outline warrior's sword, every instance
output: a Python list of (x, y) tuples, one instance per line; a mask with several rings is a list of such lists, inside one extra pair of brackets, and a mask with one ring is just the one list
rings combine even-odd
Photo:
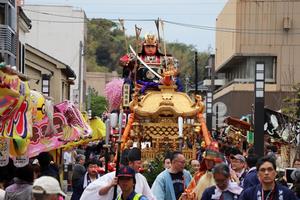
[(160, 79), (163, 78), (161, 76), (150, 67), (140, 58), (134, 50), (130, 44), (129, 47), (131, 51), (142, 64), (150, 71), (156, 76)]

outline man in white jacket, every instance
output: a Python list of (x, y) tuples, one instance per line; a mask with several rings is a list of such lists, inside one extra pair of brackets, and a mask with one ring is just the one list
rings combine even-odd
[[(81, 200), (112, 200), (113, 198), (114, 186), (117, 185), (117, 179), (115, 175), (115, 172), (111, 172), (99, 178), (95, 181), (88, 185), (88, 186), (84, 191), (80, 199)], [(150, 200), (156, 200), (150, 189), (150, 188), (146, 179), (142, 174), (138, 173), (140, 168), (141, 168), (141, 153), (139, 149), (138, 148), (134, 148), (129, 151), (128, 156), (128, 165), (136, 171), (136, 175), (135, 176), (136, 180), (135, 191), (145, 196)], [(119, 187), (118, 186), (118, 195), (121, 191)]]

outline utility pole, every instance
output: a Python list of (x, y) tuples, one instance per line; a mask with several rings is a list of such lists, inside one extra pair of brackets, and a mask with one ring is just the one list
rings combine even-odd
[(185, 81), (185, 92), (188, 93), (188, 86), (189, 82), (189, 78), (186, 74)]
[(198, 55), (196, 50), (195, 52), (195, 94), (199, 93), (198, 92)]
[(78, 83), (79, 99), (79, 108), (81, 108), (82, 104), (81, 106), (82, 102), (81, 100), (82, 94), (82, 58), (83, 52), (82, 54), (83, 49), (83, 45), (82, 41), (80, 41), (79, 46), (79, 70), (78, 77), (79, 75)]
[(87, 105), (88, 117), (91, 118), (92, 117), (91, 102), (91, 90), (92, 90), (90, 86), (88, 88)]

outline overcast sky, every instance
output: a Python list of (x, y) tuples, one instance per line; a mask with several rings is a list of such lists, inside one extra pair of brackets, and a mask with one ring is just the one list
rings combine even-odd
[[(215, 22), (218, 15), (221, 11), (227, 1), (228, 0), (154, 0), (150, 1), (136, 0), (25, 0), (25, 4), (43, 4), (70, 5), (77, 8), (81, 8), (85, 11), (88, 18), (125, 19), (126, 34), (134, 35), (134, 24), (142, 28), (142, 36), (149, 32), (156, 33), (156, 27), (154, 21), (146, 21), (153, 19), (161, 19), (176, 23), (196, 25), (196, 28), (186, 27), (186, 26), (169, 23), (164, 23), (164, 31), (165, 39), (170, 42), (180, 42), (194, 45), (198, 50), (203, 51), (209, 50), (214, 53), (215, 43), (215, 32), (211, 30), (204, 30), (211, 27), (215, 27)], [(137, 20), (135, 21), (127, 21), (129, 20)]]

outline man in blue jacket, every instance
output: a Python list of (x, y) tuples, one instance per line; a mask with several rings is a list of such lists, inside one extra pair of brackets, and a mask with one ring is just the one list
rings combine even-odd
[(248, 168), (248, 172), (246, 174), (243, 181), (242, 181), (241, 185), (244, 189), (244, 190), (250, 187), (258, 185), (260, 183), (258, 179), (257, 173), (256, 166), (258, 160), (258, 156), (254, 154), (249, 154), (246, 160)]
[(230, 170), (227, 164), (223, 163), (220, 163), (215, 166), (212, 171), (213, 175), (216, 185), (210, 187), (206, 189), (205, 190), (202, 196), (201, 200), (237, 200), (239, 196), (243, 189), (235, 182), (231, 182), (230, 179)]
[(181, 152), (177, 151), (172, 154), (171, 159), (171, 168), (165, 170), (158, 175), (153, 184), (151, 190), (152, 192), (155, 196), (157, 200), (178, 200), (191, 180), (191, 174), (187, 171), (184, 169), (185, 165), (185, 158), (184, 156)]
[(297, 198), (293, 192), (286, 187), (275, 183), (275, 178), (277, 174), (276, 169), (276, 165), (275, 160), (271, 157), (266, 156), (266, 157), (261, 158), (257, 163), (257, 167), (256, 165), (259, 181), (260, 179), (260, 184), (249, 188), (243, 191), (239, 198), (239, 200), (297, 200)]

